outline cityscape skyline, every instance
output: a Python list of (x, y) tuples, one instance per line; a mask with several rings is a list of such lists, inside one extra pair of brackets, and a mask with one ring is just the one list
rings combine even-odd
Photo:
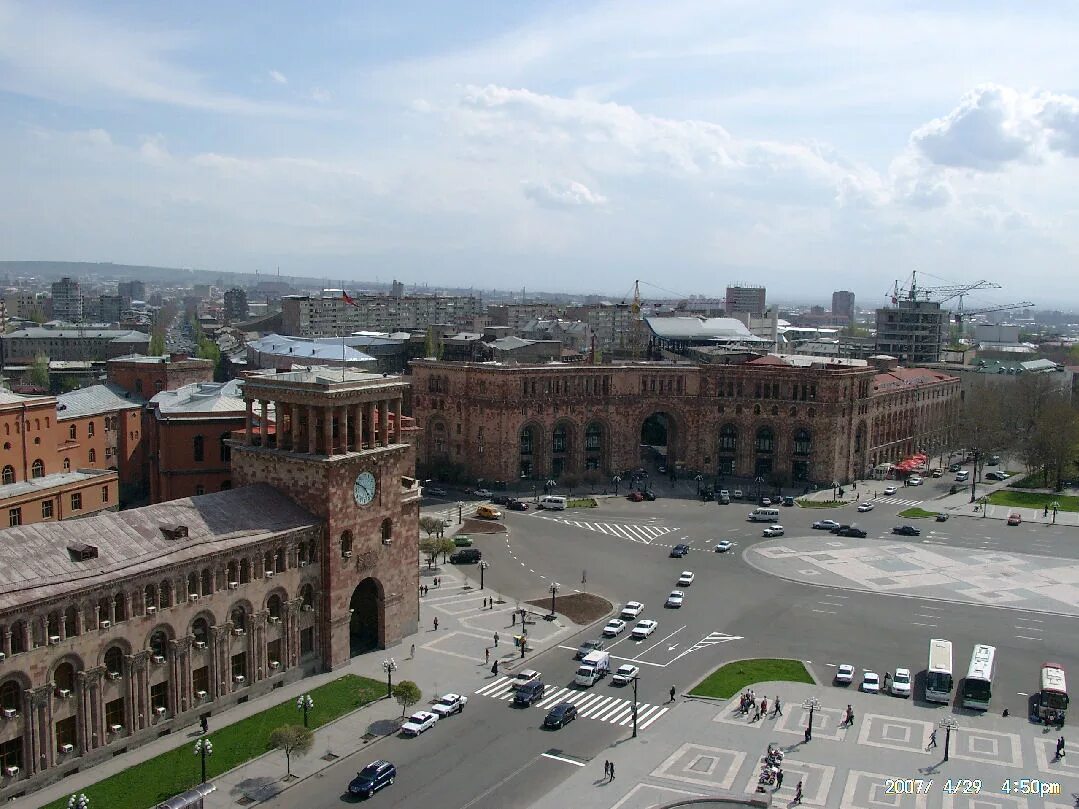
[(320, 15), (299, 17), (273, 3), (257, 20), (223, 9), (182, 19), (168, 8), (0, 5), (0, 90), (3, 198), (5, 258), (128, 262), (269, 274), (280, 264), (291, 275), (404, 282), (435, 287), (523, 288), (624, 297), (638, 278), (675, 295), (720, 295), (728, 282), (766, 285), (772, 301), (820, 296), (820, 284), (856, 292), (860, 307), (885, 304), (890, 287), (917, 269), (929, 285), (989, 279), (1003, 286), (970, 305), (1029, 300), (1064, 308), (1079, 301), (1079, 286), (1068, 271), (1077, 247), (1070, 194), (1078, 172), (1079, 102), (1067, 80), (1078, 59), (1072, 50), (1078, 12), (1060, 3), (1019, 11), (962, 4), (945, 10), (886, 4), (854, 14), (840, 7), (734, 6), (681, 2), (655, 9), (645, 4), (501, 8), (494, 16), (469, 3), (450, 12), (421, 2), (380, 10), (322, 7)]

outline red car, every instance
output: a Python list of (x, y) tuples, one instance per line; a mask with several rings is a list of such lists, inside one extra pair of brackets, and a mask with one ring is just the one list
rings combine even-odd
[(1021, 524), (1021, 515), (1013, 512), (1008, 516), (1007, 521), (1008, 526), (1017, 526)]
[(640, 502), (644, 501), (645, 497), (643, 493), (635, 490), (631, 492), (627, 495), (627, 499), (633, 502)]

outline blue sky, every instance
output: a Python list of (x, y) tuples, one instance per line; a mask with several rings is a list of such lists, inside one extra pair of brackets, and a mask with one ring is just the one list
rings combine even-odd
[(400, 279), (407, 283), (598, 292), (620, 298), (641, 278), (646, 290), (718, 296), (729, 282), (766, 284), (771, 300), (827, 299), (832, 289), (853, 288), (865, 306), (879, 305), (890, 285), (917, 269), (933, 284), (989, 278), (1005, 287), (966, 306), (1025, 299), (1052, 306), (1079, 304), (1079, 47), (1079, 11), (1073, 3), (828, 3), (682, 0), (598, 3), (260, 3), (27, 3), (0, 1), (0, 242), (3, 258), (112, 261), (246, 271), (268, 270), (341, 279)]

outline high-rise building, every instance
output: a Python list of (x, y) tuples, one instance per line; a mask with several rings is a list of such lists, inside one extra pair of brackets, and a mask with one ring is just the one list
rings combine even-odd
[(53, 315), (54, 319), (72, 323), (83, 322), (83, 301), (79, 282), (69, 277), (63, 277), (60, 281), (52, 283)]
[(760, 317), (766, 312), (766, 287), (727, 286), (725, 300), (725, 309), (728, 316), (740, 314), (748, 314)]
[(247, 318), (248, 310), (248, 306), (246, 293), (243, 289), (237, 288), (231, 288), (224, 293), (224, 315), (227, 322), (243, 321)]
[(942, 348), (945, 341), (949, 312), (942, 309), (938, 301), (899, 299), (894, 306), (876, 309), (876, 353), (894, 356), (907, 366), (940, 362)]
[(837, 318), (845, 318), (848, 324), (854, 322), (855, 308), (855, 293), (851, 291), (834, 291), (832, 295), (831, 313)]
[(281, 299), (283, 330), (287, 335), (306, 337), (335, 337), (362, 330), (382, 331), (386, 332), (423, 329), (436, 324), (452, 324), (459, 328), (468, 327), (481, 312), (482, 306), (479, 298), (468, 296), (404, 296), (399, 298), (383, 295), (351, 295), (347, 301), (340, 290), (328, 291), (320, 296), (286, 296)]
[(132, 280), (118, 283), (118, 294), (128, 303), (133, 300), (137, 300), (146, 301), (146, 291), (144, 282), (140, 280)]

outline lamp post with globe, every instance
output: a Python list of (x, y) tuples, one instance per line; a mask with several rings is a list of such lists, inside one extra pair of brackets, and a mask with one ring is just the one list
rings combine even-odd
[(211, 741), (207, 738), (201, 738), (196, 741), (194, 748), (194, 754), (201, 756), (201, 783), (205, 784), (207, 781), (207, 757), (213, 754), (213, 746)]

